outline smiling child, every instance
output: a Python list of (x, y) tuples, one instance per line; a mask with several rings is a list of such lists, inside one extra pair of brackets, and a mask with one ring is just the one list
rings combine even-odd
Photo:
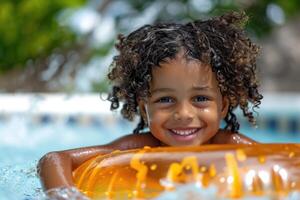
[[(133, 134), (126, 135), (108, 144), (104, 145), (48, 153), (39, 162), (38, 170), (44, 190), (65, 187), (69, 188), (74, 187), (72, 171), (87, 160), (100, 154), (106, 154), (118, 149), (123, 150), (139, 148), (146, 146), (154, 147), (163, 146), (196, 146), (210, 144), (252, 144), (257, 143), (238, 132), (239, 124), (233, 111), (239, 106), (244, 115), (252, 123), (256, 123), (251, 110), (260, 105), (262, 96), (258, 91), (258, 84), (256, 72), (256, 59), (259, 49), (245, 34), (241, 26), (248, 18), (242, 13), (230, 13), (220, 17), (204, 20), (198, 20), (184, 24), (174, 23), (163, 23), (151, 25), (146, 25), (126, 36), (120, 36), (116, 47), (119, 53), (113, 60), (108, 77), (112, 85), (112, 90), (108, 99), (111, 103), (111, 110), (119, 109), (122, 101), (121, 113), (125, 119), (132, 120), (139, 115), (140, 120)], [(221, 128), (222, 119), (225, 123), (225, 127)], [(149, 131), (143, 130), (149, 127)]]

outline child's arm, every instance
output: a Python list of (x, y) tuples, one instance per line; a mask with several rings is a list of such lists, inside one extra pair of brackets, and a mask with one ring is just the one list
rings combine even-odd
[(65, 187), (74, 187), (72, 172), (75, 169), (84, 162), (91, 158), (100, 154), (106, 154), (118, 149), (119, 150), (133, 149), (137, 148), (141, 148), (145, 146), (159, 146), (160, 142), (150, 134), (143, 134), (139, 135), (128, 135), (121, 138), (109, 144), (100, 146), (88, 147), (56, 152), (50, 152), (40, 159), (38, 166), (38, 171), (44, 190), (48, 190), (52, 188)]
[(216, 144), (247, 144), (251, 145), (252, 144), (258, 144), (258, 142), (247, 137), (242, 134), (238, 133), (233, 133), (229, 131), (224, 130), (220, 130), (212, 139), (211, 143)]

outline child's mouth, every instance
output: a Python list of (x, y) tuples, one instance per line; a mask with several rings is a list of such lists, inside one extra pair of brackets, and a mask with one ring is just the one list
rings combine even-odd
[(201, 129), (199, 128), (186, 128), (184, 129), (169, 129), (170, 132), (175, 139), (181, 141), (187, 141), (192, 140), (197, 136), (197, 132)]
[(194, 128), (190, 129), (170, 129), (170, 131), (174, 134), (182, 136), (186, 136), (191, 135), (195, 133), (200, 129), (198, 128)]

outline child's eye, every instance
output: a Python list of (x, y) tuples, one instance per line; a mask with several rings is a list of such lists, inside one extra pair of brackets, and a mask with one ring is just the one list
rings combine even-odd
[(204, 102), (209, 100), (209, 98), (204, 96), (196, 96), (195, 98), (194, 96), (194, 101), (197, 102)]
[(174, 101), (174, 99), (170, 97), (162, 97), (157, 100), (155, 101), (158, 103), (173, 103)]

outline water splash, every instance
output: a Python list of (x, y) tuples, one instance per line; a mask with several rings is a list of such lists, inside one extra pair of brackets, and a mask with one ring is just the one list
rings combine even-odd
[(76, 189), (77, 188), (71, 187), (73, 188), (57, 188), (48, 190), (40, 200), (89, 200), (89, 198), (85, 196)]
[(37, 178), (36, 167), (36, 161), (33, 162), (15, 165), (5, 165), (0, 167), (0, 199), (4, 200), (5, 199), (13, 200), (28, 199), (35, 199), (42, 194), (42, 190), (39, 182)]

